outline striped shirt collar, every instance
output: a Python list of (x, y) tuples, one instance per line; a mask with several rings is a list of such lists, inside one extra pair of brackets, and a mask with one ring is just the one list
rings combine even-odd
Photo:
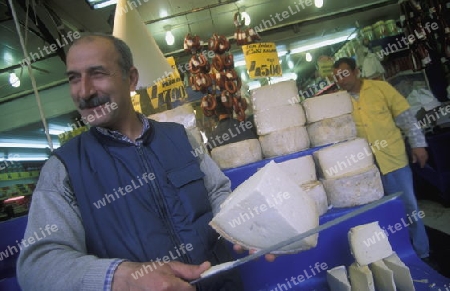
[(146, 117), (146, 116), (140, 113), (137, 113), (139, 118), (143, 124), (143, 128), (141, 133), (138, 137), (134, 143), (129, 137), (128, 137), (124, 135), (118, 131), (112, 130), (105, 128), (99, 127), (95, 127), (97, 131), (106, 136), (112, 137), (113, 138), (117, 140), (123, 141), (137, 145), (140, 145), (142, 142), (142, 136), (150, 129), (150, 125), (149, 121)]

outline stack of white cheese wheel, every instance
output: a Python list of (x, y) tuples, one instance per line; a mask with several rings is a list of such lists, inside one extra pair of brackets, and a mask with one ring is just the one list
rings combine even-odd
[(309, 148), (310, 142), (305, 125), (306, 119), (303, 108), (299, 103), (300, 99), (295, 81), (291, 80), (278, 83), (273, 85), (265, 86), (253, 90), (251, 95), (255, 122), (264, 157), (269, 158), (288, 154), (300, 151)]
[(207, 153), (208, 152), (204, 146), (203, 140), (200, 131), (196, 125), (196, 118), (194, 110), (190, 104), (184, 104), (186, 105), (176, 107), (176, 108), (162, 112), (154, 114), (148, 116), (148, 118), (161, 122), (173, 122), (178, 123), (184, 126), (188, 134), (188, 138), (193, 138), (195, 142), (198, 146), (203, 148), (203, 152)]
[(362, 138), (357, 138), (352, 140), (335, 144), (331, 146), (323, 148), (313, 153), (317, 168), (328, 197), (329, 204), (335, 207), (350, 207), (369, 203), (376, 200), (380, 199), (384, 194), (380, 173), (374, 162), (373, 153), (366, 140)]
[[(234, 243), (239, 244), (249, 249), (263, 249), (305, 232), (319, 225), (319, 216), (314, 200), (297, 186), (275, 162), (271, 161), (235, 189), (221, 205), (220, 211), (214, 217), (210, 224), (221, 236)], [(293, 253), (314, 248), (317, 244), (318, 234), (313, 235), (281, 249), (273, 253)]]
[(355, 124), (351, 115), (353, 109), (350, 95), (344, 91), (339, 92), (306, 99), (302, 103), (307, 119), (307, 124), (306, 128), (311, 142), (311, 146), (315, 147), (355, 138), (357, 133)]
[(320, 216), (327, 212), (328, 208), (328, 204), (327, 197), (325, 190), (322, 183), (317, 180), (316, 170), (314, 161), (312, 155), (307, 155), (294, 159), (288, 160), (283, 162), (279, 162), (278, 165), (300, 188), (303, 191), (315, 201), (317, 209)]
[(339, 266), (327, 271), (327, 280), (331, 291), (358, 291), (362, 290), (375, 291), (375, 289), (379, 291), (414, 291), (415, 289), (409, 269), (392, 249), (387, 235), (377, 222), (373, 222), (368, 224), (356, 226), (350, 230), (348, 235), (351, 252), (356, 261), (348, 267), (348, 274), (345, 266)]
[(245, 140), (216, 147), (212, 149), (211, 154), (212, 159), (216, 162), (220, 169), (224, 169), (235, 168), (262, 160), (263, 157), (260, 143), (258, 139), (254, 138)]

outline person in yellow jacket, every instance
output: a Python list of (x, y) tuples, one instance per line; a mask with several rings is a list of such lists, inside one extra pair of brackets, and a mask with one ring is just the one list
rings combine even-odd
[(383, 186), (386, 194), (391, 194), (397, 192), (404, 192), (401, 196), (406, 212), (406, 221), (414, 249), (420, 258), (428, 262), (429, 254), (429, 243), (423, 222), (420, 217), (416, 198), (413, 187), (413, 180), (402, 132), (405, 134), (411, 147), (412, 163), (419, 163), (421, 167), (425, 167), (428, 157), (426, 149), (426, 141), (421, 129), (415, 126), (417, 122), (406, 99), (393, 87), (388, 82), (364, 79), (359, 78), (359, 71), (353, 58), (341, 58), (334, 63), (334, 71), (339, 87), (345, 90), (352, 96), (353, 110), (352, 115), (356, 125), (358, 137), (365, 138), (371, 147), (377, 164), (380, 170)]

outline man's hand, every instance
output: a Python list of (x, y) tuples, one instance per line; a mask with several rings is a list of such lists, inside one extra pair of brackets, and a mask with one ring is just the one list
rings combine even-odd
[[(240, 254), (244, 252), (246, 250), (240, 245), (235, 244), (233, 247), (234, 251)], [(267, 254), (266, 253), (265, 258), (268, 262), (272, 262), (276, 259), (276, 255), (272, 254)], [(255, 250), (250, 250), (249, 253), (252, 254), (256, 252)]]
[(162, 266), (154, 262), (141, 263), (127, 262), (122, 262), (115, 271), (112, 284), (112, 291), (183, 291), (195, 291), (195, 287), (186, 282), (199, 278), (201, 273), (202, 273), (211, 267), (210, 262), (205, 262), (200, 265), (189, 265), (174, 261), (162, 265)]
[(423, 168), (425, 165), (428, 159), (428, 154), (425, 148), (421, 147), (417, 147), (419, 148), (412, 148), (411, 150), (412, 158), (412, 162), (415, 163), (419, 163), (421, 168)]

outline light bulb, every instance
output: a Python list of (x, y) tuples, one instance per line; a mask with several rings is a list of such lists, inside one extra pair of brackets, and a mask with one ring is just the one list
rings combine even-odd
[(315, 0), (314, 2), (316, 7), (318, 8), (322, 8), (323, 6), (323, 2), (325, 1), (321, 0)]
[(166, 32), (166, 34), (165, 39), (167, 44), (169, 45), (173, 45), (175, 41), (175, 38), (171, 31), (170, 30)]
[(311, 53), (307, 52), (309, 53), (306, 53), (306, 60), (307, 62), (311, 62), (312, 61), (312, 57)]
[(244, 19), (244, 23), (246, 26), (250, 25), (251, 21), (250, 15), (246, 12), (245, 11), (241, 13), (242, 18)]
[(19, 87), (20, 85), (20, 80), (14, 72), (12, 72), (11, 74), (10, 72), (9, 80), (9, 84), (10, 82), (11, 86), (15, 87)]

